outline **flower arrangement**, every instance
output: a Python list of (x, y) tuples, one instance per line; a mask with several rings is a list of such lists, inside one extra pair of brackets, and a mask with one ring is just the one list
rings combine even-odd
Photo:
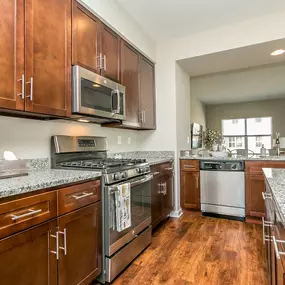
[(212, 150), (213, 145), (216, 144), (220, 143), (222, 137), (219, 131), (212, 130), (208, 128), (207, 128), (204, 134), (204, 137), (203, 142), (206, 148), (210, 150)]

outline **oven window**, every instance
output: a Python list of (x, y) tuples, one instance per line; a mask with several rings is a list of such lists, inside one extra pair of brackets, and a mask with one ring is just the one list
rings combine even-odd
[(81, 105), (84, 107), (102, 111), (111, 112), (111, 97), (112, 89), (93, 82), (85, 79), (81, 79)]
[(111, 206), (109, 211), (110, 217), (109, 221), (110, 233), (110, 245), (112, 244), (129, 232), (131, 230), (139, 225), (146, 220), (151, 217), (151, 188), (152, 186), (151, 181), (149, 181), (138, 185), (131, 188), (131, 227), (126, 229), (121, 232), (117, 232), (116, 228), (115, 205), (115, 194), (109, 194), (109, 201)]

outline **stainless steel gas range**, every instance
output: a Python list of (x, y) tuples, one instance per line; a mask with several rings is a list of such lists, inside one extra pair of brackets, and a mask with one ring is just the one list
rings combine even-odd
[[(51, 156), (52, 168), (68, 169), (93, 170), (102, 171), (102, 176), (103, 218), (103, 273), (100, 279), (101, 283), (110, 282), (140, 253), (151, 243), (151, 181), (153, 177), (148, 164), (145, 159), (111, 159), (107, 158), (107, 141), (105, 137), (82, 137), (60, 136), (53, 136), (51, 140)], [(118, 186), (125, 183), (130, 183), (131, 203), (131, 226), (122, 231), (118, 231), (116, 227), (115, 194), (118, 189)]]

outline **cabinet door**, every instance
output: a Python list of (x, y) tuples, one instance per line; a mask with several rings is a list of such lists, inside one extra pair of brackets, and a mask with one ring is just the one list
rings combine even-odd
[(26, 13), (25, 17), (26, 21), (26, 110), (32, 112), (43, 114), (62, 116), (69, 116), (71, 108), (71, 5), (70, 0), (51, 0), (47, 1), (43, 0), (26, 0)]
[(117, 82), (119, 82), (119, 72), (120, 44), (120, 37), (113, 31), (109, 28), (103, 24), (102, 25), (102, 49), (103, 61), (102, 74), (103, 76), (108, 78)]
[(156, 227), (161, 221), (162, 220), (163, 210), (163, 197), (161, 193), (161, 179), (159, 178), (155, 178), (157, 179), (153, 179), (152, 184), (151, 206), (152, 224), (152, 228)]
[(85, 68), (100, 74), (100, 64), (102, 64), (102, 53), (100, 58), (100, 27), (100, 21), (93, 14), (88, 11), (81, 5), (75, 0), (73, 1), (72, 24), (72, 65), (79, 65)]
[(145, 58), (141, 56), (140, 61), (140, 107), (142, 122), (142, 129), (156, 129), (156, 125), (155, 102), (155, 94), (154, 65)]
[(55, 251), (56, 247), (56, 243), (54, 238), (50, 235), (55, 235), (56, 229), (56, 221), (51, 221), (53, 222), (46, 223), (31, 229), (1, 240), (0, 243), (0, 284), (3, 285), (19, 284), (32, 285), (57, 285), (57, 260), (55, 254), (51, 253), (51, 251)]
[(262, 197), (262, 192), (264, 192), (265, 187), (264, 183), (264, 179), (262, 175), (246, 175), (246, 190), (245, 188), (246, 194), (246, 216), (255, 217), (260, 217), (264, 216), (264, 201)]
[(135, 50), (128, 44), (122, 40), (121, 43), (121, 84), (126, 87), (126, 93), (125, 97), (126, 103), (125, 110), (126, 108), (126, 119), (124, 123), (126, 125), (135, 127), (139, 127), (141, 126), (139, 118), (139, 78), (138, 74), (139, 70), (139, 53)]
[(180, 179), (181, 187), (181, 206), (182, 208), (199, 210), (200, 208), (200, 173), (198, 172), (182, 172), (181, 175), (181, 181)]
[(164, 218), (168, 216), (173, 210), (173, 205), (174, 207), (173, 200), (173, 176), (171, 175), (167, 175), (163, 177), (165, 190), (163, 197), (163, 216)]
[(59, 231), (64, 232), (65, 229), (66, 240), (66, 244), (64, 244), (64, 234), (60, 234), (60, 238), (59, 242), (61, 247), (66, 248), (66, 252), (62, 249), (60, 250), (59, 267), (59, 285), (70, 285), (81, 284), (84, 280), (84, 284), (89, 284), (101, 273), (102, 255), (102, 247), (101, 243), (102, 237), (101, 220), (102, 216), (101, 209), (101, 202), (98, 202), (89, 206), (62, 216), (58, 220)]
[(0, 79), (0, 108), (24, 110), (24, 94), (22, 94), (22, 86), (24, 86), (22, 79), (24, 75), (24, 0), (20, 0), (16, 1), (0, 1), (0, 16), (1, 20), (0, 39), (1, 68)]

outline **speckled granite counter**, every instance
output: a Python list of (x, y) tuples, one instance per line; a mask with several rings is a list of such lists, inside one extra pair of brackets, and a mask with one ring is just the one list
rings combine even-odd
[(31, 171), (28, 176), (21, 176), (23, 177), (4, 179), (0, 180), (0, 199), (2, 198), (16, 195), (30, 192), (42, 189), (65, 185), (86, 180), (93, 179), (101, 177), (101, 172), (91, 171), (83, 171), (65, 170), (46, 169), (38, 171)]
[(150, 166), (159, 164), (167, 162), (171, 162), (175, 159), (170, 157), (170, 158), (163, 157), (165, 158), (147, 158), (147, 162), (148, 162)]
[(285, 226), (285, 169), (264, 168), (263, 167), (263, 171), (266, 179), (267, 180), (273, 194), (273, 198), (275, 201), (276, 206), (277, 206), (280, 213), (282, 214), (281, 217), (283, 221), (283, 225)]
[(229, 157), (208, 157), (190, 156), (180, 156), (180, 159), (187, 160), (237, 160), (256, 161), (285, 161), (285, 156), (278, 156), (280, 157), (274, 156), (270, 156), (262, 157), (258, 156), (250, 157), (239, 156)]

